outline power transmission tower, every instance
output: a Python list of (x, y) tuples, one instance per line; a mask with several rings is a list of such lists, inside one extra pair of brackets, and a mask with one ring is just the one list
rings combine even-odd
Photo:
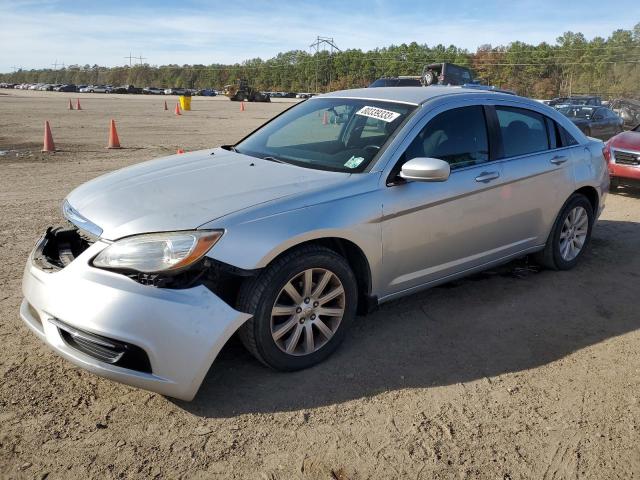
[[(330, 55), (333, 55), (334, 50), (341, 52), (340, 48), (336, 46), (333, 38), (317, 36), (316, 41), (309, 46), (310, 50), (311, 49), (315, 48), (316, 63), (315, 78), (315, 93), (318, 93), (318, 81), (319, 59), (319, 53), (322, 46), (322, 50), (330, 49)], [(329, 87), (331, 86), (331, 72), (330, 70)]]
[(123, 58), (127, 59), (128, 57), (129, 61), (129, 65), (131, 68), (132, 64), (132, 60), (137, 57), (134, 57), (131, 53), (131, 51), (129, 55), (130, 56), (126, 56)]
[(50, 65), (54, 67), (54, 68), (52, 69), (57, 70), (57, 66), (60, 64), (57, 62), (57, 58), (54, 63)]
[(146, 60), (146, 58), (141, 56), (137, 57), (134, 57), (139, 60), (140, 64), (141, 67), (143, 64), (143, 60)]

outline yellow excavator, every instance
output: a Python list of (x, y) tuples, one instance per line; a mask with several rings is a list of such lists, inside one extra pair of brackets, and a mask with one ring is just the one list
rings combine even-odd
[(224, 85), (224, 94), (233, 101), (263, 102), (270, 102), (270, 97), (249, 86), (247, 79), (239, 79), (235, 85)]

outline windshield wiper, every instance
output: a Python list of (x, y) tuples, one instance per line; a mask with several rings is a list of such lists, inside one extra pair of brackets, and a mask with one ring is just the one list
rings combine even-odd
[(285, 161), (272, 156), (265, 156), (267, 157), (262, 157), (263, 160), (273, 161), (273, 162), (286, 164), (289, 162), (285, 162)]

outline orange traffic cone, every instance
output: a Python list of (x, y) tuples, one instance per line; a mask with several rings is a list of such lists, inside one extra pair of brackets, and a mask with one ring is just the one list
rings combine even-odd
[(76, 104), (76, 110), (82, 110), (80, 103), (80, 101), (78, 97)]
[(328, 123), (328, 113), (325, 111), (322, 118), (322, 123), (323, 125), (327, 125)]
[(176, 103), (175, 111), (175, 115), (181, 115), (181, 113), (179, 103)]
[(71, 99), (69, 98), (68, 108), (69, 110), (73, 110), (73, 107)]
[(164, 104), (164, 110), (167, 111), (168, 109), (167, 103), (165, 99)]
[(240, 111), (242, 112), (245, 111), (245, 106), (244, 101), (241, 101), (240, 107)]
[(115, 121), (112, 119), (110, 122), (110, 127), (108, 143), (107, 149), (119, 149), (121, 148), (118, 135), (116, 129)]
[(179, 154), (183, 154), (186, 152), (182, 149), (178, 149), (176, 153)]
[(44, 135), (44, 139), (42, 152), (56, 152), (54, 141), (51, 132), (49, 122), (45, 121)]

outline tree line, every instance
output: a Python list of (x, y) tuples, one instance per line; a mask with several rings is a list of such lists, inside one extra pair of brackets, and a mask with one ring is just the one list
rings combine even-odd
[(419, 44), (415, 42), (365, 51), (354, 49), (334, 52), (322, 51), (314, 53), (298, 50), (281, 53), (267, 60), (256, 58), (232, 65), (212, 64), (151, 66), (147, 64), (137, 66), (105, 67), (97, 65), (72, 65), (62, 69), (36, 69), (0, 74), (0, 81), (15, 83), (54, 83), (99, 84), (199, 88), (220, 88), (241, 78), (247, 78), (252, 86), (267, 91), (318, 92), (366, 86), (380, 76), (419, 75), (426, 63), (449, 62), (471, 68), (476, 78), (482, 83), (512, 90), (519, 94), (536, 98), (549, 98), (562, 95), (581, 93), (596, 93), (606, 97), (626, 96), (640, 98), (640, 22), (631, 30), (618, 29), (607, 37), (596, 37), (588, 41), (582, 33), (567, 32), (557, 38), (556, 44), (541, 43), (536, 45), (515, 41), (505, 46), (482, 45), (474, 52), (453, 46)]

